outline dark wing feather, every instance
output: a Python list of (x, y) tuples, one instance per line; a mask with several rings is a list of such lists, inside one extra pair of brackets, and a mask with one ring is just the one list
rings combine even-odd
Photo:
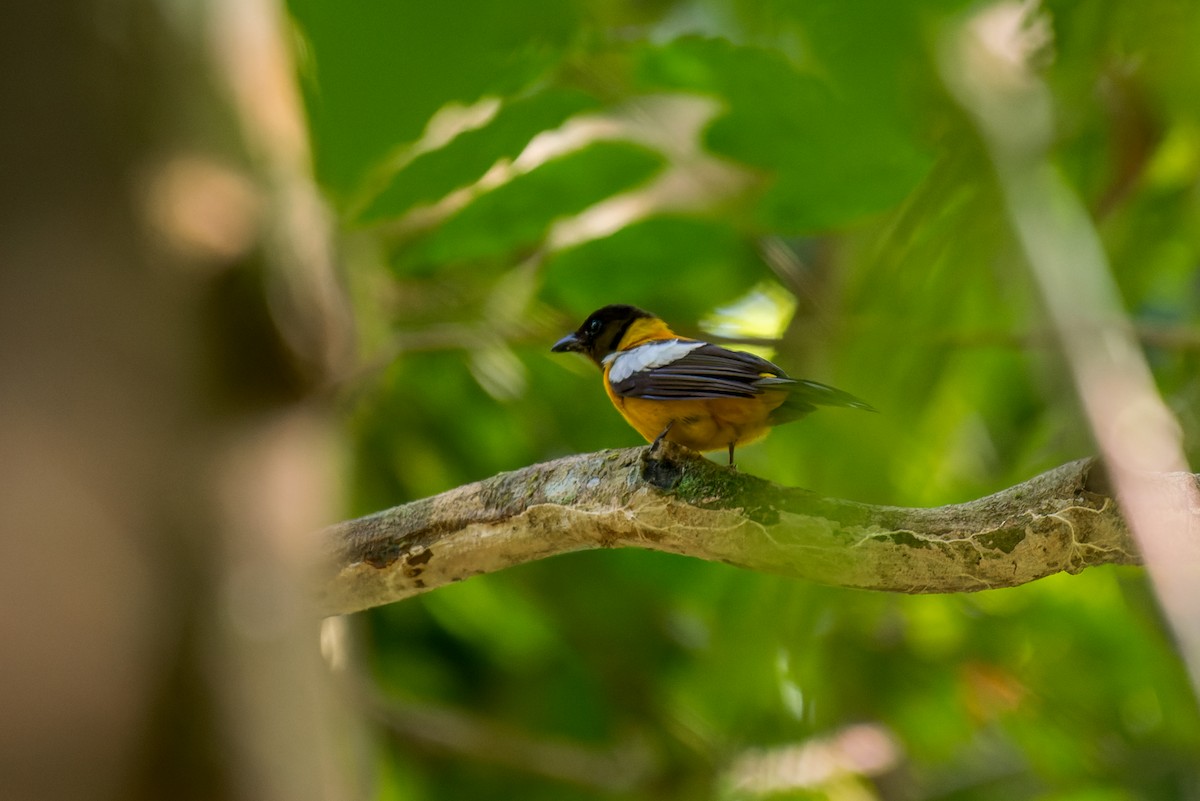
[(788, 397), (772, 416), (775, 423), (800, 418), (820, 406), (847, 407), (875, 411), (869, 404), (846, 392), (814, 381), (790, 378), (775, 364), (749, 353), (735, 351), (706, 343), (669, 364), (633, 373), (625, 379), (612, 385), (616, 395), (657, 400), (693, 400), (727, 398), (750, 398), (769, 390), (787, 390)]
[(781, 369), (766, 360), (748, 353), (732, 351), (712, 344), (705, 344), (669, 364), (633, 373), (622, 381), (613, 384), (613, 390), (617, 395), (658, 400), (691, 400), (754, 396), (769, 388), (788, 388), (796, 382), (785, 375)]

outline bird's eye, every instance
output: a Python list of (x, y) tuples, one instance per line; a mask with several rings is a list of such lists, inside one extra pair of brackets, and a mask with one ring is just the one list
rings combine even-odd
[(594, 319), (588, 322), (587, 329), (588, 334), (597, 334), (601, 330), (602, 324), (599, 319)]

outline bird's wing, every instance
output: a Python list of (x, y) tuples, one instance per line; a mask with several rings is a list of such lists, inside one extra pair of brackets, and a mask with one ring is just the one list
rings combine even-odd
[(616, 395), (657, 400), (691, 400), (755, 396), (767, 389), (787, 389), (799, 383), (785, 375), (780, 368), (768, 361), (752, 354), (730, 350), (716, 345), (697, 341), (672, 339), (653, 341), (613, 355), (608, 379)]

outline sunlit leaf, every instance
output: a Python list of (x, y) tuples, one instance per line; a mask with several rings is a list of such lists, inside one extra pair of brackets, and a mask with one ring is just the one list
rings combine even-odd
[(478, 180), (497, 160), (515, 158), (536, 134), (554, 128), (574, 114), (595, 106), (596, 101), (579, 91), (550, 90), (504, 104), (493, 120), (482, 127), (464, 132), (442, 147), (419, 155), (393, 175), (384, 189), (358, 217), (365, 222), (398, 215), (418, 203), (435, 201), (453, 190)]
[(507, 253), (517, 248), (535, 245), (546, 236), (553, 221), (570, 216), (616, 193), (639, 185), (661, 168), (663, 161), (659, 155), (641, 146), (618, 141), (601, 141), (547, 162), (491, 191), (484, 193), (440, 226), (411, 258), (437, 263), (454, 262)]
[(320, 0), (290, 0), (289, 5), (304, 38), (309, 79), (304, 85), (315, 147), (317, 174), (329, 189), (341, 195), (354, 191), (366, 172), (396, 146), (417, 139), (434, 112), (450, 101), (470, 103), (487, 94), (508, 96), (557, 63), (577, 24), (570, 1), (536, 0), (523, 4), (519, 14), (500, 0), (474, 0), (468, 3), (398, 3), (364, 0), (348, 5)]

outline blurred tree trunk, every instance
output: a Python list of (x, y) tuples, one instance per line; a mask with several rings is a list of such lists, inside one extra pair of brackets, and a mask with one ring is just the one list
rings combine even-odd
[(331, 500), (324, 474), (326, 423), (303, 403), (322, 376), (322, 354), (306, 353), (285, 330), (267, 288), (291, 281), (271, 239), (279, 216), (266, 163), (247, 156), (235, 111), (207, 57), (210, 5), (131, 2), (60, 2), (17, 5), (0, 31), (5, 124), (0, 129), (5, 189), (0, 198), (0, 497), (4, 681), (0, 686), (0, 781), (5, 799), (154, 798), (319, 798), (346, 794), (325, 742), (332, 729), (313, 619), (293, 587), (307, 557), (297, 543), (327, 515)]

